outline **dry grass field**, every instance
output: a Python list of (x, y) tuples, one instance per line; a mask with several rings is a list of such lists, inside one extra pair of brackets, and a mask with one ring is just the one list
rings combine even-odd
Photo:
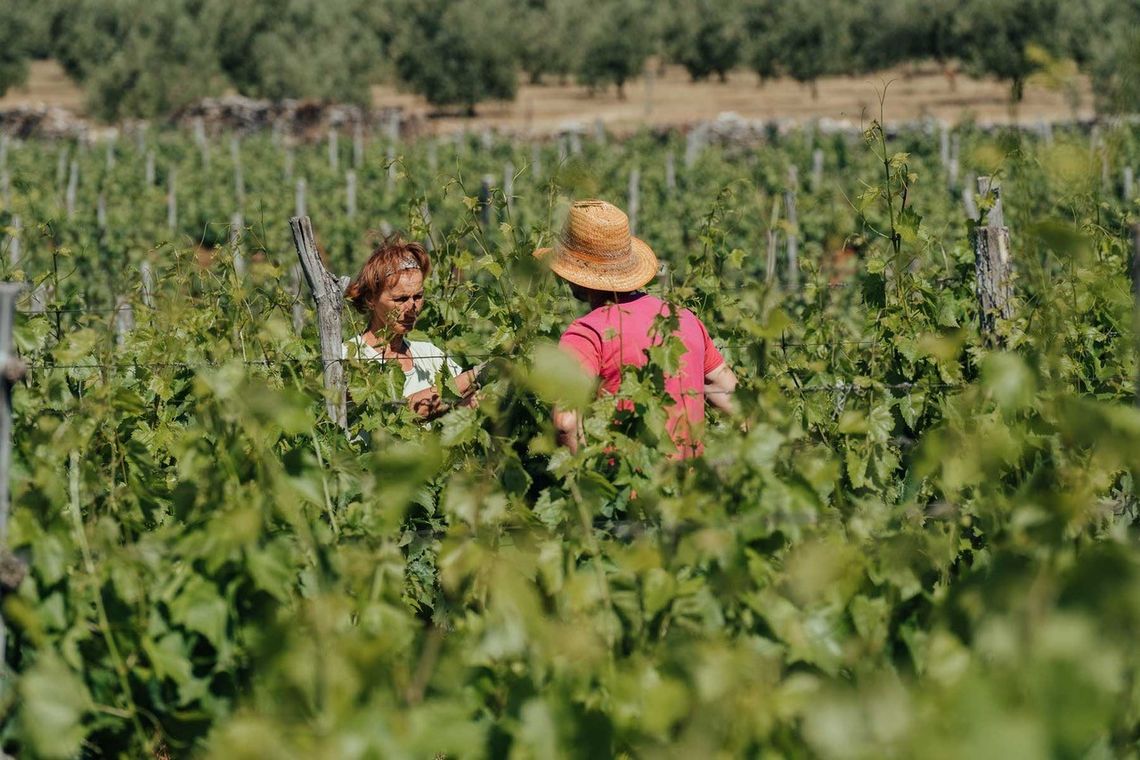
[[(655, 74), (627, 83), (625, 99), (619, 99), (613, 90), (595, 93), (575, 84), (522, 85), (514, 102), (482, 104), (475, 119), (448, 116), (429, 119), (427, 130), (440, 133), (487, 126), (518, 132), (550, 133), (575, 120), (588, 126), (600, 118), (611, 132), (622, 134), (647, 126), (679, 125), (712, 118), (725, 111), (753, 119), (829, 117), (854, 121), (879, 115), (879, 92), (887, 88), (885, 111), (888, 120), (899, 121), (931, 116), (955, 121), (967, 118), (990, 121), (1011, 120), (1007, 87), (1003, 83), (957, 75), (954, 83), (933, 67), (902, 68), (865, 76), (827, 78), (819, 82), (817, 98), (813, 98), (808, 88), (790, 80), (776, 80), (760, 85), (756, 76), (745, 69), (734, 72), (726, 83), (713, 82), (693, 83), (681, 67), (650, 67)], [(43, 102), (83, 113), (83, 95), (53, 61), (35, 61), (26, 87), (11, 90), (0, 101), (0, 108)], [(1065, 95), (1031, 83), (1016, 116), (1022, 121), (1071, 119), (1075, 114)], [(432, 111), (423, 99), (386, 85), (373, 87), (373, 100), (377, 106), (399, 105), (414, 114), (427, 115)], [(1076, 116), (1091, 116), (1092, 99), (1086, 82), (1079, 83), (1080, 104)]]

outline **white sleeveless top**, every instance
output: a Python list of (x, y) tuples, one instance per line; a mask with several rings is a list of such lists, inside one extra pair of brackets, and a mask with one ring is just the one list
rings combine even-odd
[[(405, 340), (414, 366), (405, 372), (404, 397), (435, 386), (436, 381), (445, 366), (450, 377), (455, 377), (462, 373), (460, 366), (450, 358), (445, 356), (443, 351), (430, 342)], [(384, 359), (377, 350), (366, 343), (361, 336), (355, 336), (342, 345), (343, 358), (347, 359), (351, 357), (382, 362), (395, 360), (392, 358)]]

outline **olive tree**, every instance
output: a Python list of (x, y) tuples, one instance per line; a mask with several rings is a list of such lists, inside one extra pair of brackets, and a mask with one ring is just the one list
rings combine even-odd
[(11, 87), (22, 84), (28, 75), (27, 61), (32, 52), (30, 43), (35, 22), (34, 13), (30, 5), (10, 0), (3, 0), (0, 4), (0, 15), (4, 19), (0, 26), (0, 96)]
[(394, 3), (394, 16), (401, 20), (392, 43), (392, 62), (400, 83), (412, 91), (421, 94), (434, 106), (462, 106), (467, 114), (474, 115), (477, 103), (492, 99), (512, 99), (517, 91), (517, 61), (512, 43), (514, 22), (508, 3), (502, 0), (399, 0)]
[(594, 90), (612, 84), (616, 86), (618, 97), (624, 99), (624, 84), (643, 71), (646, 60), (654, 48), (656, 39), (650, 4), (644, 0), (630, 0), (626, 2), (602, 2), (596, 0), (591, 6), (587, 21), (583, 24), (580, 41), (554, 41), (554, 44), (579, 44), (581, 52), (577, 72), (579, 81)]
[(77, 4), (57, 20), (54, 50), (66, 69), (84, 86), (90, 110), (99, 117), (110, 120), (126, 117), (152, 117), (168, 113), (208, 95), (221, 92), (225, 86), (210, 33), (211, 24), (199, 5), (173, 0), (107, 0), (106, 2)]
[(316, 98), (364, 104), (370, 102), (370, 85), (375, 81), (384, 50), (384, 44), (379, 30), (387, 29), (384, 5), (360, 0), (211, 0), (209, 18), (213, 20), (218, 62), (228, 81), (242, 94), (273, 99), (292, 98)]
[(1033, 55), (1034, 50), (1055, 54), (1060, 50), (1058, 29), (1061, 0), (967, 0), (958, 11), (955, 31), (960, 37), (963, 57), (968, 70), (979, 76), (992, 76), (1010, 83), (1011, 100), (1015, 105), (1023, 99), (1026, 81), (1040, 66), (1040, 56)]
[(818, 97), (817, 81), (822, 76), (844, 72), (852, 64), (849, 57), (850, 43), (843, 20), (846, 3), (842, 0), (784, 0), (775, 4), (774, 24), (771, 42), (780, 72), (810, 87), (813, 99)]
[(761, 84), (779, 75), (778, 56), (779, 58), (776, 11), (781, 0), (742, 0), (741, 13), (741, 21), (746, 39), (743, 52), (743, 57), (748, 66), (759, 76)]
[(670, 59), (683, 65), (694, 81), (705, 80), (715, 73), (722, 82), (726, 81), (728, 72), (736, 66), (741, 59), (744, 39), (744, 31), (741, 24), (743, 17), (742, 8), (738, 3), (713, 0), (673, 0), (669, 7), (664, 36), (665, 48)]
[(577, 60), (578, 49), (571, 41), (575, 38), (583, 21), (582, 4), (577, 0), (515, 0), (517, 5), (513, 12), (517, 20), (516, 48), (520, 67), (528, 76), (531, 84), (540, 84), (548, 74), (564, 80), (574, 71)]

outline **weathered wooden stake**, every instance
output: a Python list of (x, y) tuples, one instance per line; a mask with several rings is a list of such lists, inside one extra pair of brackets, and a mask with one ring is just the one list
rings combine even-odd
[(230, 142), (230, 152), (232, 167), (233, 165), (235, 202), (239, 208), (244, 204), (245, 188), (241, 158), (240, 141), (235, 135)]
[(628, 204), (627, 213), (629, 221), (630, 233), (634, 235), (637, 234), (640, 203), (640, 168), (636, 166), (631, 169), (628, 180)]
[(503, 171), (503, 181), (502, 185), (505, 202), (508, 213), (513, 210), (513, 203), (515, 168), (513, 162), (507, 161), (504, 166)]
[(363, 167), (364, 161), (364, 140), (362, 124), (358, 123), (354, 126), (353, 141), (353, 165), (355, 169), (359, 169)]
[(243, 254), (240, 247), (242, 234), (244, 229), (244, 221), (241, 212), (236, 212), (231, 216), (230, 227), (230, 236), (229, 240), (232, 250), (232, 260), (235, 273), (239, 279), (244, 278), (246, 271), (246, 266)]
[(203, 167), (208, 168), (210, 163), (209, 143), (207, 138), (203, 119), (197, 116), (194, 121), (194, 132), (195, 140), (199, 148)]
[(326, 393), (326, 408), (331, 419), (342, 429), (347, 429), (346, 385), (342, 363), (343, 345), (341, 318), (343, 303), (343, 287), (339, 278), (328, 272), (321, 261), (308, 217), (295, 217), (290, 220), (295, 245), (305, 277), (314, 298), (318, 320), (319, 337)]
[(1133, 226), (1133, 242), (1132, 279), (1134, 299), (1133, 324), (1133, 354), (1136, 365), (1136, 373), (1134, 395), (1134, 404), (1140, 408), (1140, 224)]
[(1134, 196), (1134, 170), (1131, 166), (1123, 168), (1122, 194), (1122, 198), (1125, 203), (1131, 203)]
[(951, 135), (950, 158), (947, 169), (948, 175), (948, 188), (952, 193), (956, 191), (958, 186), (960, 167), (960, 136), (957, 132)]
[(963, 186), (962, 194), (963, 206), (967, 219), (972, 220), (976, 220), (980, 217), (973, 188), (969, 182)]
[(130, 303), (124, 298), (120, 298), (116, 304), (115, 321), (116, 345), (121, 348), (125, 345), (128, 335), (134, 329), (135, 325), (133, 310)]
[(22, 218), (18, 215), (12, 215), (10, 228), (11, 233), (8, 239), (8, 262), (10, 268), (14, 269), (20, 264), (22, 249)]
[(951, 155), (950, 136), (949, 127), (946, 122), (940, 122), (940, 153), (939, 151), (941, 165), (945, 168), (949, 167)]
[(787, 276), (789, 288), (794, 291), (798, 289), (799, 272), (798, 259), (799, 238), (797, 204), (798, 170), (796, 166), (792, 165), (788, 167), (788, 187), (785, 192), (784, 198), (785, 210), (788, 225), (787, 238)]
[(293, 265), (290, 270), (290, 289), (293, 296), (293, 302), (291, 312), (293, 326), (296, 334), (300, 336), (303, 332), (305, 321), (305, 316), (303, 304), (301, 302), (301, 290), (302, 268), (300, 263)]
[(395, 143), (400, 141), (401, 136), (402, 114), (400, 110), (393, 109), (389, 114), (386, 125), (388, 142)]
[(479, 194), (480, 224), (485, 228), (489, 226), (491, 222), (492, 202), (492, 189), (494, 181), (494, 177), (490, 175), (484, 175), (481, 180)]
[(778, 242), (778, 228), (780, 208), (780, 201), (779, 197), (774, 197), (767, 236), (767, 253), (765, 282), (770, 285), (775, 282), (776, 273)]
[[(0, 550), (8, 554), (8, 529), (13, 421), (12, 416), (12, 388), (24, 377), (25, 367), (13, 350), (13, 328), (16, 300), (23, 286), (17, 283), (0, 282)], [(0, 663), (5, 663), (6, 647), (6, 624), (0, 616)]]
[(699, 157), (705, 146), (705, 131), (703, 127), (699, 126), (688, 132), (686, 139), (686, 148), (684, 157), (684, 161), (686, 169), (691, 169)]
[(600, 145), (605, 145), (607, 141), (607, 136), (604, 122), (599, 116), (594, 123), (594, 131), (595, 141)]
[(68, 166), (68, 156), (69, 152), (66, 145), (61, 145), (58, 156), (56, 171), (56, 184), (60, 196), (64, 195), (66, 191), (66, 187)]
[(306, 183), (305, 179), (301, 178), (296, 181), (295, 188), (295, 215), (299, 217), (306, 215)]
[(79, 177), (79, 165), (77, 160), (73, 159), (70, 163), (70, 169), (65, 198), (65, 207), (66, 215), (69, 220), (74, 217), (76, 210), (77, 196)]
[(346, 173), (346, 211), (347, 215), (350, 220), (355, 218), (357, 207), (357, 179), (355, 170), (348, 170)]
[(580, 135), (576, 130), (569, 133), (569, 142), (570, 154), (574, 156), (579, 156), (582, 152), (582, 144)]
[(287, 183), (293, 181), (295, 157), (292, 147), (286, 147), (283, 160), (283, 168), (285, 180)]
[(168, 228), (173, 232), (177, 226), (177, 188), (176, 169), (171, 167), (168, 179), (167, 208), (167, 220)]
[(1000, 186), (989, 177), (978, 177), (978, 192), (984, 196), (993, 196), (992, 205), (985, 219), (985, 226), (976, 226), (973, 233), (975, 253), (976, 283), (979, 308), (980, 331), (986, 343), (992, 346), (1001, 346), (1005, 340), (998, 334), (1000, 325), (1012, 317), (1012, 263), (1010, 255), (1010, 234), (1004, 223)]
[(2, 210), (8, 210), (11, 206), (11, 183), (9, 173), (6, 167), (0, 170), (0, 202)]
[(816, 148), (813, 152), (811, 182), (811, 188), (813, 192), (816, 192), (822, 187), (825, 158), (824, 150)]
[(149, 149), (145, 154), (144, 177), (144, 182), (147, 188), (154, 186), (156, 177), (156, 164), (155, 153)]
[(97, 197), (96, 214), (97, 228), (101, 231), (105, 231), (107, 227), (107, 210), (106, 197), (101, 191)]
[(432, 216), (428, 205), (425, 201), (420, 207), (421, 217), (425, 226), (426, 231), (424, 244), (427, 251), (431, 252), (434, 248), (432, 228)]
[(140, 290), (141, 296), (144, 306), (148, 309), (153, 309), (155, 304), (154, 299), (154, 281), (153, 268), (149, 261), (143, 261), (140, 267)]
[(384, 124), (388, 137), (388, 142), (400, 142), (400, 126), (404, 121), (404, 114), (401, 114), (398, 110), (393, 108), (388, 115), (388, 120)]
[(328, 143), (327, 147), (328, 155), (328, 160), (330, 168), (334, 172), (338, 171), (339, 163), (338, 132), (334, 129), (330, 128), (328, 132)]
[(675, 156), (673, 151), (669, 150), (666, 154), (665, 159), (665, 183), (667, 191), (671, 194), (676, 190), (677, 181), (676, 180), (676, 173)]
[(387, 169), (386, 190), (389, 195), (395, 193), (398, 171), (397, 158), (394, 145), (389, 144), (386, 149), (386, 161)]

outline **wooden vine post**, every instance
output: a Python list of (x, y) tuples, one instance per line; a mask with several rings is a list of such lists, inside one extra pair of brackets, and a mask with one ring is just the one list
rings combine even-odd
[(479, 222), (482, 227), (486, 228), (491, 224), (492, 204), (492, 189), (494, 182), (494, 177), (491, 175), (484, 175), (481, 181), (478, 199), (479, 207)]
[[(4, 567), (0, 568), (0, 575), (9, 576), (11, 559), (7, 549), (8, 535), (9, 493), (12, 435), (13, 430), (11, 396), (13, 386), (22, 379), (26, 367), (13, 352), (13, 325), (16, 299), (23, 286), (17, 283), (0, 282), (0, 551), (2, 551)], [(0, 667), (3, 667), (6, 644), (6, 625), (0, 617)]]
[(976, 286), (979, 310), (980, 330), (984, 341), (990, 346), (1001, 346), (1004, 342), (998, 332), (999, 323), (1010, 320), (1012, 313), (1012, 261), (1010, 255), (1010, 231), (1004, 224), (1000, 185), (989, 177), (978, 177), (978, 191), (983, 197), (992, 196), (992, 204), (984, 220), (979, 220), (973, 231), (973, 242), (975, 253)]
[(513, 162), (508, 160), (504, 165), (502, 186), (505, 204), (509, 215), (513, 211), (514, 181), (516, 169)]
[(1134, 301), (1133, 324), (1133, 351), (1137, 365), (1134, 394), (1136, 406), (1140, 407), (1140, 224), (1133, 226), (1133, 243), (1132, 278)]
[(796, 198), (798, 186), (798, 168), (792, 164), (788, 169), (788, 186), (784, 195), (785, 211), (787, 219), (787, 280), (789, 287), (793, 292), (798, 289), (799, 279), (799, 265), (798, 261), (799, 243), (799, 235), (797, 205)]
[(306, 215), (289, 219), (293, 238), (304, 276), (311, 290), (316, 307), (327, 411), (331, 419), (342, 429), (347, 429), (347, 405), (346, 384), (342, 362), (342, 344), (341, 319), (343, 304), (343, 287), (339, 278), (327, 271), (322, 262), (316, 246), (310, 220)]

